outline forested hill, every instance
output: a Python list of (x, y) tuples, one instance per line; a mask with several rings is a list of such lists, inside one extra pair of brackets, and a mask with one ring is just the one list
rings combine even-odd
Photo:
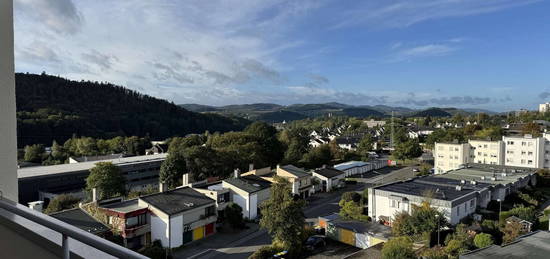
[(189, 111), (167, 101), (139, 93), (135, 91), (114, 84), (83, 81), (73, 81), (54, 76), (16, 73), (16, 92), (18, 127), (18, 146), (39, 143), (50, 145), (54, 139), (61, 143), (72, 136), (88, 136), (100, 138), (110, 138), (116, 136), (144, 136), (149, 135), (151, 139), (163, 139), (173, 136), (181, 136), (191, 133), (201, 133), (207, 130), (211, 132), (218, 131), (222, 132), (243, 129), (249, 122), (239, 118), (231, 118), (213, 114), (201, 114)]

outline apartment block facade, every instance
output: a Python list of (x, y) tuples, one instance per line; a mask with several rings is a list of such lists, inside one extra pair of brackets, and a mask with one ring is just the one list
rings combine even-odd
[(533, 137), (529, 135), (521, 136), (504, 136), (501, 141), (468, 140), (468, 143), (435, 143), (434, 156), (435, 172), (439, 174), (460, 168), (464, 165), (470, 163), (515, 167), (534, 168), (550, 168), (550, 134), (545, 133), (540, 137)]
[(452, 170), (456, 169), (464, 165), (470, 161), (470, 145), (467, 143), (435, 143), (434, 153), (434, 157), (435, 173), (443, 173)]

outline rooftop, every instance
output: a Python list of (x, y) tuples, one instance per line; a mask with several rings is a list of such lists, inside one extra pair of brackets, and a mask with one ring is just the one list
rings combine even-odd
[(127, 213), (135, 211), (136, 211), (140, 209), (148, 208), (145, 206), (141, 206), (140, 207), (139, 202), (137, 198), (133, 199), (115, 203), (106, 205), (102, 205), (101, 208), (107, 209), (113, 211), (121, 213)]
[(515, 242), (502, 246), (494, 245), (469, 252), (460, 256), (460, 259), (492, 259), (515, 258), (543, 259), (547, 258), (550, 253), (550, 232), (546, 231), (538, 231), (519, 237)]
[(345, 173), (337, 169), (331, 168), (322, 168), (314, 170), (315, 173), (323, 176), (328, 178), (332, 178), (343, 174)]
[(212, 199), (199, 192), (194, 190), (190, 187), (182, 187), (176, 189), (160, 193), (140, 197), (140, 199), (144, 201), (154, 207), (169, 215), (173, 215), (182, 212), (196, 208), (209, 204), (214, 204), (215, 200)]
[(122, 154), (111, 154), (109, 155), (91, 156), (74, 157), (70, 157), (74, 160), (78, 162), (86, 162), (99, 161), (103, 160), (116, 159), (124, 157), (124, 155)]
[[(374, 189), (410, 195), (423, 196), (428, 191), (433, 191), (434, 199), (451, 201), (474, 192), (481, 190), (490, 186), (489, 184), (483, 183), (477, 183), (474, 185), (469, 182), (462, 184), (460, 180), (450, 179), (432, 176), (426, 176), (399, 182), (397, 182), (375, 188)], [(457, 190), (456, 186), (461, 186), (461, 188)]]
[(387, 226), (380, 224), (377, 222), (366, 222), (351, 220), (344, 220), (336, 213), (330, 215), (322, 217), (335, 226), (341, 228), (350, 230), (356, 233), (368, 233), (374, 236), (388, 239), (391, 235), (391, 228)]
[(297, 167), (293, 165), (283, 165), (285, 166), (280, 166), (280, 168), (299, 178), (302, 177), (308, 176), (309, 174), (305, 171), (304, 170)]
[(241, 176), (238, 178), (229, 178), (222, 181), (224, 181), (240, 189), (249, 193), (252, 193), (260, 191), (271, 187), (271, 182), (265, 180), (258, 176), (254, 175), (247, 175), (245, 176)]
[(360, 167), (368, 165), (370, 163), (359, 161), (349, 161), (347, 162), (341, 163), (334, 166), (334, 168), (343, 171), (352, 168), (356, 167)]
[[(497, 170), (493, 171), (489, 169), (477, 168), (463, 168), (441, 174), (433, 175), (436, 177), (456, 180), (475, 181), (482, 183), (485, 183), (493, 185), (502, 184), (504, 185), (516, 182), (520, 179), (529, 175), (533, 173), (528, 171), (508, 170), (503, 175), (503, 171)], [(492, 177), (496, 177), (496, 181), (492, 181)]]
[(151, 155), (129, 157), (96, 161), (69, 164), (65, 164), (46, 166), (27, 167), (18, 169), (18, 179), (36, 177), (49, 175), (62, 174), (75, 172), (84, 171), (88, 170), (94, 167), (97, 162), (111, 162), (116, 165), (121, 166), (128, 164), (144, 163), (148, 162), (161, 161), (165, 160), (167, 153)]
[(79, 208), (75, 208), (73, 209), (66, 210), (56, 213), (50, 214), (50, 216), (69, 224), (76, 227), (93, 234), (98, 234), (103, 233), (109, 231), (109, 228)]

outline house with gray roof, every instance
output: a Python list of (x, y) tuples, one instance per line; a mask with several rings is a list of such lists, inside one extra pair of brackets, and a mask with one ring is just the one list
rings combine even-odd
[(491, 198), (490, 190), (491, 184), (472, 181), (468, 182), (452, 179), (442, 178), (431, 176), (426, 176), (369, 188), (369, 201), (368, 214), (372, 219), (384, 222), (391, 225), (391, 223), (395, 214), (403, 211), (408, 213), (412, 212), (413, 205), (419, 205), (424, 201), (429, 201), (432, 207), (436, 208), (445, 216), (449, 223), (456, 224), (462, 219), (474, 213), (477, 207), (486, 207)]
[(329, 192), (334, 188), (343, 186), (345, 184), (344, 179), (345, 181), (345, 172), (341, 171), (334, 168), (330, 168), (326, 167), (327, 168), (322, 168), (316, 169), (311, 172), (313, 177), (319, 181), (320, 185), (320, 191)]
[(226, 179), (222, 181), (222, 187), (231, 190), (231, 197), (232, 201), (240, 206), (243, 210), (243, 217), (250, 219), (256, 219), (259, 215), (259, 205), (270, 197), (270, 191), (272, 183), (270, 181), (266, 180), (259, 176), (252, 174), (247, 175), (236, 175), (235, 177)]
[(50, 214), (50, 216), (64, 222), (90, 233), (104, 237), (110, 232), (110, 228), (97, 220), (86, 212), (80, 208), (74, 208)]

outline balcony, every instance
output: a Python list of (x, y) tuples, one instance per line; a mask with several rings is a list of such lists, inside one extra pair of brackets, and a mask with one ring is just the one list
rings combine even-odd
[(148, 258), (142, 255), (63, 222), (44, 214), (30, 209), (24, 206), (0, 197), (0, 231), (2, 234), (2, 242), (0, 242), (0, 247), (3, 258), (113, 258)]

